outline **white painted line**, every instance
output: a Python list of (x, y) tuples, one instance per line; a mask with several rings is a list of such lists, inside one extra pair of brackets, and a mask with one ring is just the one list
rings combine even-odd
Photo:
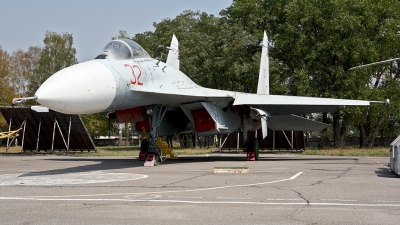
[(258, 183), (247, 184), (237, 185), (221, 186), (205, 188), (195, 189), (178, 190), (170, 191), (145, 192), (129, 193), (115, 193), (103, 194), (81, 195), (76, 195), (54, 196), (32, 196), (32, 198), (57, 198), (78, 197), (85, 197), (106, 196), (112, 196), (121, 195), (125, 196), (132, 195), (136, 195), (157, 194), (176, 193), (193, 192), (206, 191), (222, 189), (240, 187), (245, 187), (263, 185), (288, 181), (295, 179), (303, 173), (304, 172), (300, 172), (295, 175), (289, 178), (285, 179), (264, 182)]
[(189, 197), (175, 196), (167, 196), (167, 198), (174, 198), (189, 199), (202, 199), (205, 197)]
[(296, 178), (302, 174), (304, 172), (300, 172), (290, 178), (288, 179), (292, 180)]
[(351, 202), (355, 202), (358, 200), (344, 199), (319, 199), (322, 201), (336, 201)]
[(400, 204), (373, 204), (365, 203), (367, 204), (359, 203), (325, 203), (310, 203), (310, 205), (323, 206), (353, 206), (370, 207), (400, 207)]
[(100, 171), (95, 171), (93, 172), (88, 172), (66, 173), (54, 173), (36, 172), (13, 174), (0, 174), (0, 186), (10, 186), (14, 185), (19, 186), (34, 186), (69, 185), (101, 183), (114, 182), (137, 180), (149, 177), (147, 175), (126, 173), (108, 173)]
[(380, 202), (389, 203), (387, 202), (392, 203), (400, 203), (400, 201), (385, 201), (381, 200), (383, 201), (378, 201), (376, 202)]
[(75, 202), (73, 201), (80, 202), (84, 201), (87, 202), (91, 201), (106, 202), (148, 202), (167, 203), (176, 203), (199, 204), (231, 204), (254, 205), (300, 205), (323, 206), (339, 206), (348, 207), (348, 206), (352, 207), (356, 206), (361, 207), (400, 207), (400, 204), (372, 204), (368, 203), (364, 204), (360, 203), (359, 204), (341, 203), (323, 203), (325, 202), (317, 203), (308, 203), (306, 202), (294, 203), (276, 202), (278, 203), (270, 202), (259, 202), (225, 201), (196, 201), (174, 200), (166, 200), (144, 199), (139, 200), (135, 199), (64, 199), (42, 198), (24, 198), (4, 197), (0, 197), (0, 200), (11, 200), (34, 201), (64, 201)]
[(390, 170), (390, 168), (382, 163), (373, 158), (369, 157), (367, 157), (373, 160), (377, 163), (386, 168)]
[(380, 162), (376, 160), (374, 160), (375, 162), (387, 168), (389, 168)]
[(233, 200), (250, 200), (253, 198), (244, 198), (230, 197), (216, 197), (216, 199), (223, 199), (230, 200), (228, 199)]

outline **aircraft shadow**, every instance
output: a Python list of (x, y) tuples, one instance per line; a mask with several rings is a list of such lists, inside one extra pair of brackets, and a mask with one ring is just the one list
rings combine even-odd
[(49, 175), (62, 174), (66, 174), (86, 172), (97, 171), (120, 169), (139, 167), (143, 166), (143, 161), (139, 161), (136, 159), (128, 158), (130, 159), (102, 159), (84, 158), (86, 159), (78, 158), (65, 158), (61, 159), (45, 159), (50, 161), (71, 162), (75, 162), (79, 161), (84, 162), (98, 162), (100, 163), (79, 166), (60, 169), (30, 172), (21, 175), (18, 177), (39, 176)]
[[(20, 177), (37, 176), (61, 174), (66, 174), (86, 172), (99, 171), (123, 169), (139, 167), (143, 167), (145, 161), (139, 161), (136, 157), (132, 158), (132, 157), (124, 159), (96, 158), (80, 158), (70, 157), (72, 158), (48, 159), (44, 159), (49, 161), (70, 162), (99, 162), (94, 164), (71, 167), (67, 168), (48, 170), (31, 172), (20, 175)], [(251, 163), (253, 161), (246, 161), (246, 155), (212, 155), (206, 156), (202, 155), (200, 156), (179, 156), (179, 159), (168, 159), (158, 166), (165, 166), (175, 164), (182, 164), (204, 162), (222, 162), (226, 161), (237, 162), (247, 162)], [(339, 160), (341, 161), (346, 160), (354, 162), (355, 158), (325, 158), (327, 157), (319, 158), (291, 158), (283, 157), (281, 158), (264, 156), (260, 156), (259, 161), (265, 162), (284, 161), (288, 162), (293, 161), (313, 161), (308, 164), (328, 164), (331, 162), (322, 162), (318, 163), (317, 161), (335, 161)], [(386, 173), (383, 169), (379, 174), (381, 176), (396, 177), (386, 169)]]
[[(163, 164), (189, 163), (200, 162), (230, 161), (237, 162), (246, 162), (246, 158), (246, 156), (242, 154), (243, 155), (234, 155), (236, 156), (228, 155), (215, 155), (203, 156), (205, 155), (197, 156), (179, 156), (179, 159), (167, 159)], [(282, 158), (263, 156), (259, 156), (261, 157), (257, 160), (260, 161), (270, 162), (283, 161), (288, 161), (286, 162), (295, 161), (331, 161), (342, 160), (340, 161), (346, 160), (351, 161), (351, 163), (359, 159), (351, 158), (297, 158), (280, 157)], [(321, 162), (320, 164), (326, 164), (322, 162)], [(252, 161), (247, 161), (247, 162), (251, 162)]]
[(390, 178), (397, 178), (395, 174), (390, 171), (389, 169), (385, 168), (379, 168), (376, 172), (375, 170), (375, 174), (379, 177)]

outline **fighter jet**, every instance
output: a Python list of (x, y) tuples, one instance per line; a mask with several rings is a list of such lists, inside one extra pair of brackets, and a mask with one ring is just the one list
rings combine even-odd
[(262, 51), (257, 94), (212, 89), (199, 86), (179, 69), (179, 46), (177, 38), (173, 35), (166, 62), (151, 58), (149, 54), (137, 43), (128, 39), (116, 39), (107, 44), (93, 60), (74, 65), (57, 72), (42, 84), (33, 97), (22, 99), (15, 99), (15, 103), (27, 99), (34, 99), (43, 106), (62, 113), (71, 114), (88, 114), (102, 112), (112, 112), (119, 123), (135, 122), (136, 129), (140, 131), (144, 128), (150, 135), (150, 148), (155, 145), (155, 141), (159, 135), (168, 135), (193, 130), (200, 136), (205, 135), (227, 134), (235, 132), (243, 132), (243, 143), (247, 142), (247, 131), (253, 131), (261, 128), (263, 139), (267, 136), (268, 127), (274, 130), (297, 130), (304, 131), (325, 129), (328, 125), (298, 116), (300, 114), (335, 111), (340, 106), (368, 106), (372, 101), (273, 95), (269, 94), (269, 73), (268, 40), (265, 32), (261, 43)]

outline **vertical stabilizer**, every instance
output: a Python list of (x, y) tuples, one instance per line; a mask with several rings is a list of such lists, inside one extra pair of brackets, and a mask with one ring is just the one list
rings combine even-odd
[(168, 56), (166, 62), (166, 64), (179, 70), (179, 54), (178, 41), (175, 35), (173, 35), (170, 47), (168, 48), (169, 50)]
[(261, 44), (262, 48), (262, 52), (260, 66), (259, 78), (258, 83), (257, 94), (261, 94), (268, 95), (269, 93), (269, 66), (268, 47), (268, 40), (265, 30), (263, 40)]

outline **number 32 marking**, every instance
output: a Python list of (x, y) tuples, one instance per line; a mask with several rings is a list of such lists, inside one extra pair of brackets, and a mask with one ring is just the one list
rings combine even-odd
[(133, 77), (134, 77), (134, 80), (130, 79), (130, 83), (134, 85), (136, 84), (140, 86), (143, 86), (143, 83), (138, 80), (141, 78), (142, 74), (142, 72), (138, 65), (131, 65), (133, 66), (126, 64), (124, 64), (125, 67), (129, 67), (131, 69)]

